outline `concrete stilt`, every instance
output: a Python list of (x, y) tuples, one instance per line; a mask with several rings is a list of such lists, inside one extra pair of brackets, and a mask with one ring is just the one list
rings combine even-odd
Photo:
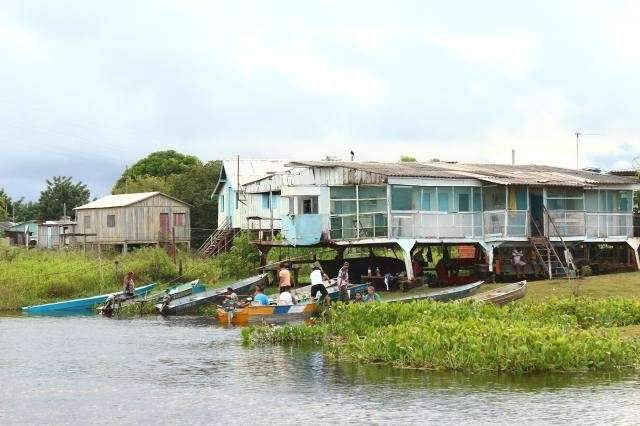
[(631, 238), (627, 239), (627, 244), (632, 248), (633, 254), (635, 258), (636, 264), (637, 269), (640, 270), (640, 255), (638, 251), (638, 249), (640, 246), (640, 238)]
[(403, 257), (405, 265), (408, 280), (412, 280), (415, 278), (413, 271), (411, 255), (411, 251), (416, 244), (416, 240), (404, 239), (396, 241), (401, 249), (403, 253)]

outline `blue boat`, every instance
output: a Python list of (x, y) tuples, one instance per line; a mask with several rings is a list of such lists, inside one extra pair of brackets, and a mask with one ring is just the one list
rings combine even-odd
[(428, 300), (444, 302), (447, 302), (467, 297), (475, 294), (483, 283), (482, 281), (454, 287), (443, 290), (417, 296), (411, 296), (389, 301), (389, 303), (406, 303), (415, 301)]
[[(68, 313), (85, 311), (89, 311), (96, 305), (103, 304), (113, 293), (83, 298), (70, 300), (52, 303), (23, 307), (21, 312), (29, 314), (55, 314), (68, 312)], [(134, 293), (135, 297), (146, 296), (153, 288), (157, 284), (153, 283), (147, 285), (135, 288)]]

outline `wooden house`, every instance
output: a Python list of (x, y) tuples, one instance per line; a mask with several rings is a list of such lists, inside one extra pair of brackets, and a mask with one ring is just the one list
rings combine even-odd
[(280, 218), (283, 241), (257, 242), (264, 253), (269, 246), (330, 246), (339, 250), (348, 247), (384, 247), (398, 249), (403, 253), (407, 276), (412, 279), (411, 256), (423, 249), (473, 245), (482, 256), (482, 262), (490, 269), (507, 270), (511, 268), (510, 254), (514, 248), (523, 249), (531, 260), (528, 266), (540, 268), (530, 273), (544, 273), (548, 276), (566, 276), (575, 271), (575, 263), (591, 266), (604, 257), (607, 250), (622, 263), (640, 268), (638, 250), (640, 239), (633, 222), (633, 196), (640, 187), (637, 178), (587, 171), (536, 165), (462, 164), (445, 162), (405, 163), (295, 161), (288, 164), (288, 170), (244, 185), (245, 194), (278, 193), (287, 210)]
[(59, 249), (75, 245), (75, 231), (76, 223), (68, 217), (63, 217), (58, 220), (53, 220), (40, 223), (37, 229), (37, 240), (36, 244), (38, 248), (55, 249)]
[(189, 204), (159, 192), (147, 192), (127, 194), (110, 195), (91, 202), (75, 209), (77, 225), (75, 233), (79, 243), (94, 245), (109, 245), (121, 247), (124, 253), (130, 245), (170, 244), (173, 240), (177, 244), (190, 245), (190, 208)]

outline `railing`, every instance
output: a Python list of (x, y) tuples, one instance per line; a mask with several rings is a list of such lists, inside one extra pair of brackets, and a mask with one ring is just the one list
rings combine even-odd
[[(549, 210), (548, 210), (545, 219), (545, 225), (546, 235), (550, 237), (578, 237), (587, 235), (586, 230), (586, 213), (582, 211)], [(550, 218), (552, 222), (552, 224), (550, 224)]]
[(634, 237), (634, 221), (632, 213), (586, 213), (586, 233), (587, 237), (594, 238), (621, 237)]
[(494, 211), (486, 211), (482, 213), (483, 217), (484, 236), (497, 238), (512, 237), (527, 237), (529, 234), (529, 227), (527, 211), (523, 210), (498, 210)]
[(397, 213), (392, 213), (391, 220), (391, 236), (394, 238), (480, 238), (482, 235), (482, 214), (478, 212), (442, 213), (425, 213), (417, 212)]

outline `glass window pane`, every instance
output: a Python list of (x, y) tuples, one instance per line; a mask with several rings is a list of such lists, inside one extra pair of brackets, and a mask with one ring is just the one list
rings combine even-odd
[(412, 198), (413, 188), (408, 186), (392, 186), (392, 210), (404, 211), (408, 211), (412, 210)]
[(528, 208), (527, 191), (526, 187), (518, 187), (516, 190), (516, 209), (519, 210), (527, 210)]
[(453, 210), (452, 206), (450, 206), (452, 199), (451, 192), (452, 192), (450, 187), (437, 187), (438, 199), (438, 211), (444, 212), (448, 212)]
[(330, 214), (356, 214), (356, 200), (351, 201), (339, 200), (332, 200), (330, 204)]
[(585, 200), (586, 210), (589, 212), (597, 212), (598, 210), (598, 191), (586, 191), (585, 194)]
[(466, 212), (470, 211), (470, 205), (469, 194), (458, 194), (458, 211), (461, 212)]
[(386, 199), (380, 199), (376, 200), (359, 200), (359, 209), (360, 213), (382, 212), (386, 212), (387, 208), (386, 203)]
[(386, 191), (386, 187), (382, 186), (358, 186), (358, 195), (359, 199), (382, 198), (386, 198), (387, 196)]
[(473, 211), (480, 211), (482, 210), (481, 199), (481, 191), (482, 191), (481, 187), (475, 187), (471, 190), (473, 190)]
[(356, 199), (356, 191), (355, 186), (337, 186), (335, 187), (330, 187), (330, 199)]
[(423, 188), (421, 194), (421, 205), (420, 210), (425, 211), (432, 211), (432, 196), (431, 191), (425, 188)]
[(632, 201), (633, 195), (632, 191), (620, 191), (619, 207), (619, 211), (622, 212), (632, 212)]
[(485, 211), (500, 210), (506, 209), (506, 194), (504, 186), (487, 186), (482, 188), (483, 194), (483, 206)]

